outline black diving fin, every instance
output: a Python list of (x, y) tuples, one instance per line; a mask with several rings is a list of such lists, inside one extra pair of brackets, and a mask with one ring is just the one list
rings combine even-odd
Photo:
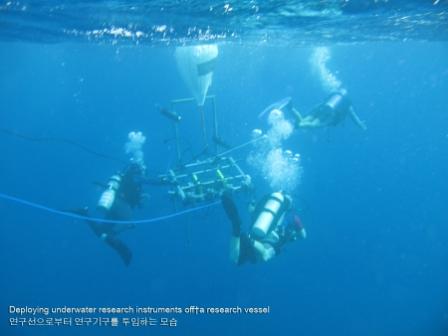
[(222, 196), (221, 197), (222, 204), (226, 214), (230, 221), (231, 221), (234, 233), (234, 234), (239, 235), (239, 233), (241, 226), (241, 219), (239, 215), (239, 213), (232, 197), (229, 192), (224, 192)]

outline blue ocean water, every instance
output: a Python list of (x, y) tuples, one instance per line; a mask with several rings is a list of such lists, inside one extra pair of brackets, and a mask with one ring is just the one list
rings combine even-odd
[[(219, 205), (162, 222), (143, 224), (120, 235), (133, 250), (132, 264), (126, 268), (114, 252), (93, 235), (86, 223), (0, 199), (1, 335), (170, 335), (242, 335), (250, 333), (261, 335), (448, 335), (448, 234), (446, 208), (448, 157), (448, 87), (447, 2), (441, 1), (388, 3), (364, 1), (341, 6), (339, 2), (243, 2), (239, 3), (165, 1), (148, 4), (141, 2), (5, 2), (0, 5), (0, 177), (0, 192), (61, 210), (95, 205), (102, 190), (94, 182), (104, 182), (124, 164), (87, 152), (72, 142), (125, 161), (124, 145), (129, 131), (140, 130), (147, 136), (144, 152), (149, 174), (163, 173), (176, 164), (172, 127), (155, 106), (167, 106), (171, 100), (191, 95), (180, 77), (173, 56), (175, 45), (210, 42), (220, 46), (210, 93), (215, 94), (222, 138), (234, 146), (247, 142), (253, 128), (266, 128), (266, 120), (257, 117), (266, 106), (290, 95), (299, 111), (308, 112), (327, 96), (309, 61), (315, 46), (326, 46), (332, 51), (328, 66), (348, 90), (356, 110), (369, 128), (364, 133), (348, 120), (334, 128), (296, 131), (284, 145), (301, 155), (303, 177), (294, 192), (296, 205), (308, 233), (307, 239), (288, 246), (277, 258), (265, 264), (234, 266), (228, 258), (230, 225)], [(165, 315), (178, 319), (178, 327), (11, 327), (9, 307), (124, 307), (131, 306), (188, 307), (192, 305), (204, 307), (271, 307), (268, 315)], [(184, 209), (169, 199), (166, 186), (148, 186), (149, 201), (132, 215), (138, 219), (151, 218)], [(200, 150), (202, 139), (195, 110), (184, 111), (182, 147), (187, 158)], [(250, 146), (233, 154), (256, 181), (259, 194), (270, 191), (267, 182), (246, 161)], [(242, 211), (246, 202), (238, 197)]]

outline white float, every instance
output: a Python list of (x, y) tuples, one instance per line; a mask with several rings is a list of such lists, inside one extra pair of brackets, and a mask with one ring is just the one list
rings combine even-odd
[(199, 107), (204, 105), (208, 90), (212, 83), (214, 69), (216, 60), (218, 56), (218, 46), (214, 44), (208, 44), (206, 45), (198, 45), (177, 47), (175, 51), (175, 57), (179, 71), (183, 80), (194, 97)]

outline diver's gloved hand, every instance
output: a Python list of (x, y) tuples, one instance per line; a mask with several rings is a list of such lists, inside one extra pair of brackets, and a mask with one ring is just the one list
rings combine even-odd
[(227, 191), (222, 194), (221, 199), (223, 206), (227, 216), (231, 222), (232, 224), (232, 235), (237, 237), (240, 236), (241, 232), (241, 220), (236, 206), (230, 193), (230, 192)]

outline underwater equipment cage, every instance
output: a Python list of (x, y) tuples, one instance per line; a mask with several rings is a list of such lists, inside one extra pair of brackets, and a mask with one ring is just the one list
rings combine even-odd
[(209, 153), (208, 132), (205, 114), (203, 106), (196, 106), (200, 115), (200, 124), (204, 147), (203, 153), (207, 154), (205, 159), (197, 159), (192, 162), (186, 164), (182, 164), (182, 156), (180, 142), (179, 124), (182, 120), (182, 116), (178, 112), (179, 105), (190, 104), (195, 104), (195, 98), (191, 98), (175, 99), (171, 101), (169, 110), (161, 108), (160, 112), (172, 122), (173, 126), (177, 160), (178, 164), (173, 168), (169, 169), (167, 173), (158, 176), (161, 182), (169, 186), (168, 194), (173, 198), (180, 201), (184, 204), (193, 204), (198, 202), (214, 200), (219, 198), (224, 190), (231, 190), (235, 192), (247, 190), (251, 189), (251, 177), (243, 171), (235, 159), (228, 155), (232, 150), (227, 150), (221, 154), (219, 153), (220, 147), (229, 148), (219, 136), (219, 129), (217, 112), (216, 107), (216, 97), (213, 95), (208, 95), (205, 100), (211, 102), (212, 114), (212, 128), (211, 132), (214, 145), (214, 153)]
[(251, 189), (251, 177), (244, 172), (232, 157), (228, 157), (216, 156), (216, 157), (198, 161), (193, 163), (187, 164), (178, 169), (170, 169), (167, 174), (158, 176), (162, 182), (172, 186), (168, 192), (169, 195), (181, 201), (185, 204), (190, 204), (198, 202), (213, 200), (219, 198), (224, 190), (231, 190), (235, 192)]

